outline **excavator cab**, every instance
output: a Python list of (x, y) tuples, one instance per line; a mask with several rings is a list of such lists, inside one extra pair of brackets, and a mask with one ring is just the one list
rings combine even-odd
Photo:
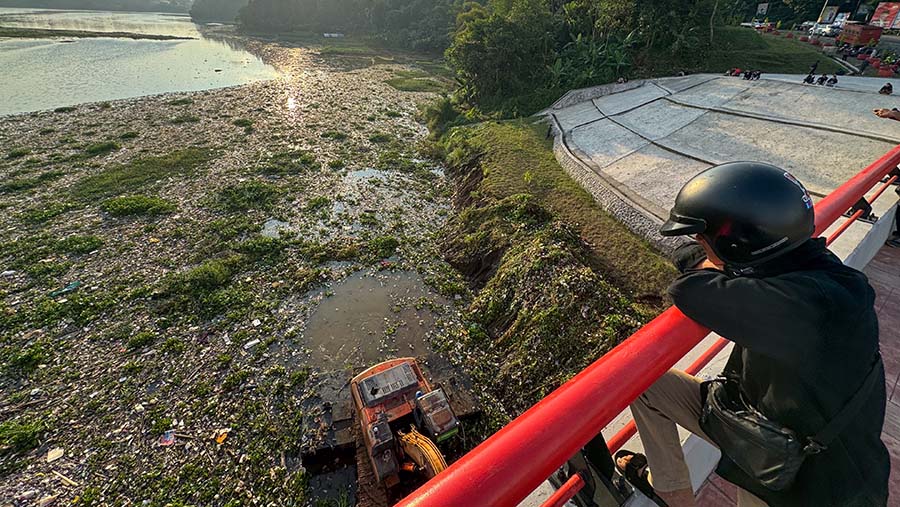
[(371, 468), (375, 478), (386, 490), (408, 492), (445, 469), (448, 464), (437, 445), (459, 433), (460, 424), (451, 407), (447, 396), (441, 387), (433, 388), (424, 376), (414, 358), (401, 358), (379, 363), (351, 379), (351, 390)]

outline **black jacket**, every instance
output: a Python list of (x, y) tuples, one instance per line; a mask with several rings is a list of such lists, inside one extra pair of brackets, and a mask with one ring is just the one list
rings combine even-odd
[[(811, 240), (776, 260), (759, 267), (752, 276), (733, 277), (715, 270), (687, 270), (668, 289), (677, 307), (689, 317), (735, 343), (731, 361), (737, 368), (745, 395), (763, 414), (805, 436), (815, 435), (843, 406), (862, 384), (879, 352), (877, 319), (874, 309), (874, 292), (864, 274), (846, 266), (826, 248), (822, 239)], [(862, 411), (821, 454), (807, 457), (795, 483), (786, 491), (774, 492), (759, 488), (724, 455), (716, 471), (724, 478), (756, 494), (772, 506), (862, 507), (887, 505), (890, 456), (880, 438), (885, 414), (886, 395), (883, 374)], [(682, 265), (696, 259), (681, 249)]]

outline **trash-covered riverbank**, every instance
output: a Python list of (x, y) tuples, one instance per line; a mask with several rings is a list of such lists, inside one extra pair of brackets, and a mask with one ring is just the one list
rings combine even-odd
[[(167, 505), (307, 505), (310, 501), (300, 455), (326, 427), (319, 377), (369, 365), (353, 363), (404, 354), (427, 354), (431, 338), (461, 326), (455, 302), (469, 297), (465, 284), (440, 258), (436, 237), (450, 211), (450, 193), (439, 166), (416, 156), (416, 144), (427, 132), (413, 119), (418, 103), (435, 95), (400, 91), (384, 82), (393, 79), (428, 79), (426, 70), (384, 60), (333, 61), (304, 48), (250, 41), (284, 76), (276, 80), (228, 89), (89, 104), (26, 115), (0, 117), (0, 433), (0, 496), (15, 505)], [(320, 324), (316, 341), (305, 337), (306, 324), (319, 312), (336, 312), (329, 302), (349, 290), (370, 292), (377, 301), (363, 323), (367, 329), (341, 329), (365, 353), (354, 355)]]

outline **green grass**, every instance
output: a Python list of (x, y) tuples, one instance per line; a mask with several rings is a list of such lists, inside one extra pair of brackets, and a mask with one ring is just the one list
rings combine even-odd
[(129, 338), (126, 344), (127, 348), (134, 350), (143, 348), (153, 344), (158, 340), (158, 336), (152, 332), (146, 331), (144, 332), (140, 332)]
[(118, 136), (120, 140), (125, 140), (134, 139), (139, 137), (139, 133), (134, 131), (130, 131), (122, 133)]
[(194, 115), (179, 115), (168, 120), (168, 123), (175, 125), (187, 123), (196, 123), (200, 122), (200, 118)]
[(332, 159), (327, 163), (328, 167), (335, 170), (344, 168), (346, 166), (346, 162), (344, 160), (340, 159)]
[(253, 121), (249, 119), (242, 118), (240, 119), (236, 119), (232, 121), (232, 125), (243, 128), (246, 133), (250, 133), (254, 131)]
[(184, 98), (180, 98), (172, 100), (167, 104), (172, 105), (179, 106), (184, 105), (189, 105), (194, 103), (194, 102), (191, 98), (185, 97)]
[(67, 202), (53, 202), (48, 204), (25, 210), (20, 216), (21, 220), (26, 223), (33, 225), (42, 224), (77, 207), (75, 204)]
[(74, 198), (82, 200), (95, 200), (114, 195), (138, 191), (160, 180), (171, 177), (191, 175), (201, 166), (211, 160), (214, 155), (210, 150), (198, 148), (189, 148), (172, 152), (165, 155), (139, 158), (126, 163), (105, 168), (98, 174), (80, 179), (71, 189), (71, 194)]
[(95, 156), (104, 155), (120, 149), (120, 145), (111, 141), (107, 141), (88, 145), (84, 150), (85, 155), (91, 157)]
[(91, 235), (73, 235), (58, 241), (55, 245), (55, 251), (60, 253), (73, 254), (79, 255), (89, 253), (99, 248), (103, 245), (103, 241), (99, 237)]
[(7, 193), (15, 193), (32, 189), (60, 178), (66, 174), (64, 172), (54, 170), (44, 172), (35, 176), (14, 178), (0, 184), (0, 194)]
[(398, 239), (392, 236), (380, 236), (370, 240), (366, 246), (367, 252), (376, 259), (382, 259), (390, 257), (395, 253), (400, 244)]
[(572, 224), (591, 247), (597, 268), (626, 291), (662, 298), (675, 273), (670, 263), (660, 255), (644, 240), (634, 235), (622, 224), (599, 207), (590, 195), (559, 166), (552, 151), (552, 140), (546, 138), (546, 125), (532, 125), (527, 119), (505, 122), (485, 123), (459, 129), (456, 141), (449, 144), (451, 162), (466, 158), (464, 154), (485, 153), (480, 162), (484, 177), (478, 187), (478, 194), (486, 198), (499, 200), (518, 194), (529, 194), (540, 205), (568, 224)]
[(41, 364), (46, 362), (50, 357), (46, 344), (38, 342), (14, 351), (7, 358), (7, 363), (8, 367), (17, 372), (23, 374), (27, 374), (35, 370)]
[(747, 69), (759, 70), (765, 73), (785, 73), (806, 74), (813, 63), (819, 61), (818, 72), (835, 73), (843, 68), (823, 54), (820, 48), (794, 39), (787, 39), (782, 35), (760, 34), (747, 28), (723, 26), (715, 28), (713, 49), (706, 55), (679, 59), (654, 56), (643, 62), (636, 69), (637, 77), (662, 76), (676, 75), (679, 71), (721, 73), (736, 67)]
[(436, 93), (448, 91), (448, 87), (444, 84), (435, 80), (427, 78), (396, 77), (391, 79), (385, 80), (385, 83), (400, 91), (409, 92), (429, 92)]
[(186, 348), (186, 344), (180, 339), (176, 337), (169, 337), (163, 344), (160, 348), (160, 352), (172, 355), (179, 355), (183, 353)]
[(381, 132), (377, 132), (369, 136), (368, 138), (370, 142), (381, 144), (382, 143), (387, 143), (394, 139), (390, 134)]
[(287, 175), (300, 173), (308, 169), (318, 168), (318, 161), (313, 153), (303, 150), (294, 150), (275, 153), (268, 158), (265, 163), (260, 166), (259, 171), (264, 174), (271, 175)]
[(272, 185), (266, 183), (255, 181), (248, 181), (229, 186), (223, 189), (219, 193), (219, 201), (226, 210), (231, 211), (244, 211), (252, 209), (263, 210), (268, 210), (272, 208), (275, 202), (280, 195), (280, 191)]
[(28, 155), (33, 151), (29, 148), (16, 148), (7, 152), (6, 159), (15, 159), (23, 157)]
[(28, 420), (24, 420), (8, 419), (0, 423), (0, 455), (22, 452), (35, 448), (39, 445), (41, 436), (46, 429), (45, 425), (42, 421)]
[(346, 133), (334, 130), (329, 130), (321, 133), (321, 137), (330, 139), (340, 141), (347, 139), (348, 135)]
[(141, 215), (159, 215), (173, 212), (177, 207), (171, 202), (161, 198), (142, 195), (133, 195), (114, 198), (104, 201), (101, 205), (101, 209), (113, 216), (119, 217)]
[(186, 271), (171, 276), (165, 281), (166, 293), (189, 296), (208, 293), (227, 285), (232, 275), (232, 271), (226, 262), (219, 260), (210, 260)]
[(314, 212), (328, 207), (331, 205), (331, 201), (328, 197), (324, 196), (318, 196), (309, 200), (305, 208), (308, 211)]
[(55, 114), (56, 113), (69, 113), (73, 112), (77, 110), (77, 107), (71, 106), (62, 106), (64, 107), (59, 107), (54, 109)]

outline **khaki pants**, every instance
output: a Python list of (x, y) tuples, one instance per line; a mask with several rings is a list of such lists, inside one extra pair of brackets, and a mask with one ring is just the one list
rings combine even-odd
[[(678, 370), (670, 370), (633, 402), (631, 408), (638, 431), (641, 437), (652, 474), (652, 482), (655, 489), (661, 492), (668, 492), (692, 487), (688, 469), (685, 462), (676, 424), (714, 445), (699, 427), (702, 406), (699, 379)], [(766, 507), (765, 501), (738, 487), (738, 507)]]

